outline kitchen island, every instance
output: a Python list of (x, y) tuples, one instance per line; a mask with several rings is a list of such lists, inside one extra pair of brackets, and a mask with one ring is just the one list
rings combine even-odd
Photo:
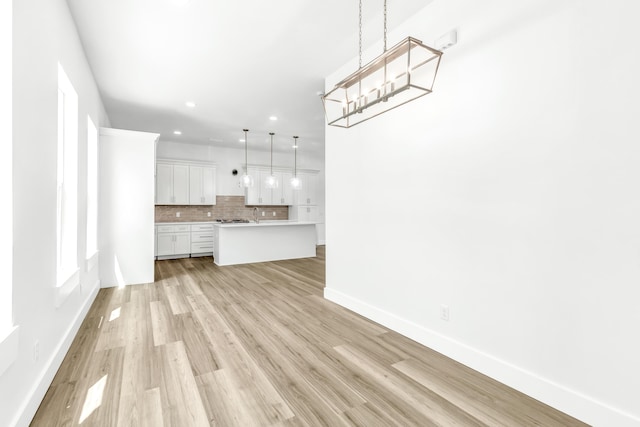
[(282, 220), (280, 221), (271, 221), (243, 223), (214, 223), (214, 264), (221, 266), (281, 260), (312, 257), (316, 256), (316, 222), (288, 221)]

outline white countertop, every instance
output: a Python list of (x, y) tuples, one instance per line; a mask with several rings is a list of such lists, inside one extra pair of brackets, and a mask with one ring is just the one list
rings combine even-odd
[(262, 227), (285, 226), (317, 225), (317, 222), (303, 221), (277, 220), (273, 220), (269, 221), (265, 220), (258, 223), (253, 222), (245, 223), (220, 223), (214, 222), (213, 225), (218, 227), (225, 228), (253, 227)]
[(183, 225), (202, 224), (210, 224), (216, 222), (214, 221), (183, 221), (179, 222), (155, 222), (155, 225)]
[(212, 221), (192, 221), (170, 222), (156, 222), (155, 225), (178, 225), (211, 224), (223, 227), (241, 227), (284, 226), (317, 224), (317, 222), (298, 221), (288, 220), (263, 220), (256, 224), (256, 223), (252, 221), (248, 223), (222, 223), (214, 220)]

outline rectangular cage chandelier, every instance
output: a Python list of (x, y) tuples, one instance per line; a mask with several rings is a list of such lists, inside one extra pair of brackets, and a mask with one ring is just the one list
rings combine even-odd
[(411, 37), (408, 37), (340, 82), (328, 93), (322, 97), (328, 125), (348, 128), (418, 98), (431, 93), (441, 58), (442, 52), (425, 45), (421, 41)]
[(364, 67), (362, 65), (362, 0), (359, 0), (359, 69), (341, 81), (328, 93), (322, 96), (323, 103), (328, 125), (348, 128), (432, 92), (442, 53), (424, 44), (419, 40), (412, 37), (408, 37), (387, 51), (387, 0), (384, 1), (384, 44), (383, 53)]

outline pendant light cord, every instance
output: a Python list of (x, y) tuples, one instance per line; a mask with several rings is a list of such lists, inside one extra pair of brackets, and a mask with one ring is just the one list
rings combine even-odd
[(298, 141), (297, 143), (298, 136), (294, 136), (294, 159), (294, 177), (297, 177), (297, 155)]
[(273, 176), (273, 137), (274, 133), (272, 131), (270, 134), (271, 138), (270, 155), (270, 175)]
[(247, 132), (250, 130), (246, 129), (243, 129), (245, 136), (245, 174), (248, 174), (248, 167), (247, 158), (248, 160), (247, 151)]

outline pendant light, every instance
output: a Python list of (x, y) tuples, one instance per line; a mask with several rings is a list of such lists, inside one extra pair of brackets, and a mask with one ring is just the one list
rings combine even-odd
[(387, 51), (387, 0), (384, 1), (384, 45), (382, 54), (363, 67), (362, 62), (362, 0), (359, 1), (359, 69), (339, 82), (331, 91), (322, 97), (328, 125), (347, 128), (353, 126), (422, 96), (431, 93), (440, 62), (442, 52), (425, 45), (419, 40), (408, 37)]
[(273, 138), (274, 134), (275, 133), (271, 132), (269, 134), (271, 139), (270, 148), (270, 174), (265, 180), (265, 184), (266, 188), (270, 189), (274, 189), (278, 187), (278, 181), (277, 177), (274, 176), (273, 171)]
[(299, 190), (301, 186), (301, 182), (300, 178), (297, 177), (297, 161), (298, 141), (297, 143), (298, 136), (293, 136), (294, 140), (294, 147), (293, 145), (294, 153), (294, 169), (293, 176), (290, 181), (292, 189), (297, 190)]
[(248, 165), (247, 160), (248, 156), (247, 151), (247, 146), (248, 140), (247, 135), (249, 130), (247, 129), (243, 129), (243, 131), (245, 135), (244, 141), (245, 145), (245, 170), (243, 175), (241, 178), (241, 180), (243, 187), (248, 188), (253, 186), (253, 179), (248, 173)]

